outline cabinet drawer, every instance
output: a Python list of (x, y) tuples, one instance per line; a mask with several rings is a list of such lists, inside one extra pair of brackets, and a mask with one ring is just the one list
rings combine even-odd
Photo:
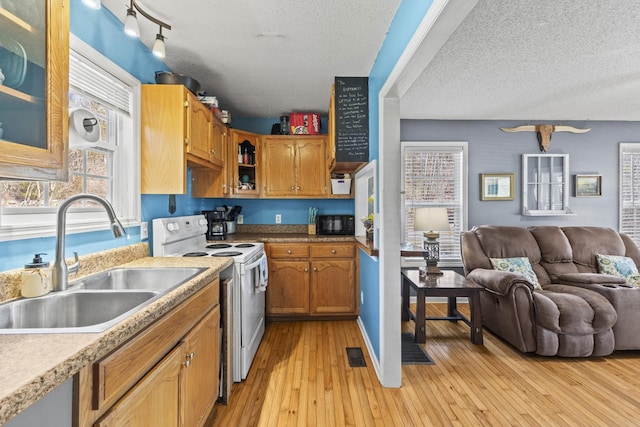
[(95, 410), (112, 403), (141, 378), (184, 337), (191, 328), (208, 312), (219, 302), (219, 278), (216, 279), (136, 336), (102, 359), (93, 364), (93, 392), (92, 405)]
[(315, 245), (311, 246), (311, 256), (314, 258), (350, 258), (355, 256), (355, 248), (353, 244), (328, 244), (326, 245)]
[(276, 245), (269, 245), (268, 248), (270, 257), (283, 259), (288, 258), (309, 258), (309, 245), (305, 244), (278, 244)]

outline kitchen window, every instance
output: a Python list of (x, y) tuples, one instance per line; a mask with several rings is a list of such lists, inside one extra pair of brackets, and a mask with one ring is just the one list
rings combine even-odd
[(619, 147), (620, 195), (619, 199), (620, 203), (619, 210), (620, 215), (619, 222), (619, 226), (620, 232), (628, 235), (636, 244), (640, 245), (640, 143), (620, 143)]
[[(100, 135), (98, 143), (94, 146), (69, 144), (69, 178), (67, 182), (5, 181), (0, 183), (1, 198), (0, 213), (0, 240), (21, 239), (55, 234), (57, 206), (68, 197), (80, 193), (92, 193), (103, 197), (111, 202), (118, 216), (125, 227), (140, 225), (140, 161), (139, 114), (140, 82), (80, 40), (71, 34), (69, 66), (69, 111), (79, 108), (90, 110), (98, 120)], [(84, 232), (106, 229), (109, 223), (103, 209), (95, 203), (82, 201), (70, 207), (67, 222), (67, 231)]]
[[(462, 266), (460, 248), (460, 233), (466, 229), (467, 219), (467, 142), (402, 142), (402, 217), (403, 243), (423, 247), (423, 232), (414, 230), (414, 217), (416, 208), (425, 207), (443, 207), (447, 209), (451, 230), (440, 232), (440, 266)], [(403, 260), (406, 264), (425, 263), (423, 259)]]

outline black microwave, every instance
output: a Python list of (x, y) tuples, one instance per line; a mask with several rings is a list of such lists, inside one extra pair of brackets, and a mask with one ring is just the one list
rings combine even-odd
[(317, 215), (317, 234), (324, 235), (355, 235), (355, 221), (353, 215)]

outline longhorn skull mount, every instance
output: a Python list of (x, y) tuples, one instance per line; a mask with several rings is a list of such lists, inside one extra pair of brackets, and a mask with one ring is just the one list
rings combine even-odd
[(553, 132), (562, 132), (585, 133), (591, 130), (591, 128), (582, 129), (571, 126), (561, 125), (539, 124), (541, 125), (524, 125), (511, 128), (499, 128), (503, 131), (508, 132), (513, 132), (532, 131), (536, 132), (541, 152), (547, 152), (550, 144), (551, 137)]

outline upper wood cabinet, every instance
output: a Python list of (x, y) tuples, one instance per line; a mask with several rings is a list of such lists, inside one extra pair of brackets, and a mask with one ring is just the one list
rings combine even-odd
[[(203, 104), (183, 85), (142, 85), (141, 122), (141, 150), (142, 168), (141, 186), (143, 194), (185, 194), (187, 190), (187, 165), (194, 171), (202, 167), (210, 176), (206, 182), (200, 182), (199, 193), (210, 192), (213, 197), (224, 193), (225, 180), (221, 178), (223, 170), (225, 128), (220, 126), (210, 110)], [(193, 196), (200, 197), (197, 193)]]
[(264, 185), (262, 197), (326, 197), (328, 193), (329, 172), (327, 168), (326, 145), (326, 136), (309, 136), (294, 135), (290, 136), (263, 136), (263, 179)]
[(260, 149), (259, 142), (260, 135), (250, 132), (232, 129), (230, 134), (229, 153), (228, 157), (230, 189), (229, 194), (233, 197), (258, 197), (260, 189), (260, 171), (261, 165), (267, 163), (261, 163)]
[(19, 2), (3, 2), (0, 6), (0, 46), (0, 64), (5, 78), (0, 88), (0, 119), (2, 131), (0, 138), (0, 177), (16, 179), (41, 180), (66, 180), (68, 175), (67, 164), (68, 136), (68, 102), (69, 0), (23, 0)]

